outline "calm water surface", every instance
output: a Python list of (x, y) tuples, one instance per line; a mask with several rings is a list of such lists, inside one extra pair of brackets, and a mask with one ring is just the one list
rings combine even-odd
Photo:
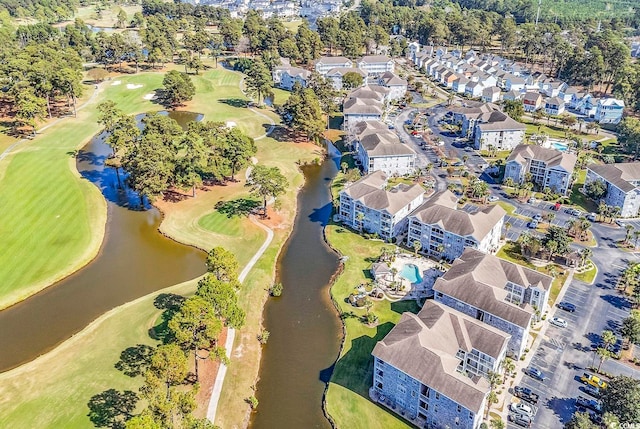
[[(161, 235), (158, 231), (162, 215), (153, 207), (139, 207), (139, 198), (135, 193), (120, 190), (114, 169), (104, 167), (104, 161), (112, 151), (104, 142), (104, 135), (96, 137), (78, 153), (77, 167), (79, 172), (101, 189), (108, 203), (108, 217), (105, 238), (98, 256), (88, 265), (71, 276), (18, 304), (0, 312), (0, 371), (4, 371), (25, 363), (48, 351), (81, 330), (100, 315), (117, 306), (166, 287), (197, 277), (205, 272), (205, 254), (197, 249), (180, 244)], [(199, 119), (200, 115), (187, 112), (172, 112), (168, 115), (175, 119), (184, 127), (187, 122)]]
[(331, 428), (322, 411), (322, 395), (331, 374), (333, 364), (338, 354), (342, 335), (341, 324), (336, 311), (329, 297), (329, 281), (338, 268), (338, 256), (323, 241), (323, 229), (331, 214), (330, 182), (337, 172), (337, 161), (326, 161), (320, 166), (305, 167), (306, 183), (298, 198), (298, 211), (294, 230), (278, 262), (279, 281), (284, 285), (283, 295), (268, 302), (265, 311), (265, 324), (270, 333), (270, 337), (264, 349), (257, 391), (259, 405), (250, 425), (252, 429), (295, 428)]

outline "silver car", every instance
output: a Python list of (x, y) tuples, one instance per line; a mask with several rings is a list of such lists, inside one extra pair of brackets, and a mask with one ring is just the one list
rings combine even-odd
[(565, 328), (568, 326), (567, 321), (561, 318), (557, 317), (554, 317), (550, 319), (549, 323), (555, 326)]

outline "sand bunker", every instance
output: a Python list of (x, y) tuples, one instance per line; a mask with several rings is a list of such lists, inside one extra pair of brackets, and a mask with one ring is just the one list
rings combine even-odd
[(143, 87), (143, 85), (141, 84), (127, 84), (126, 88), (130, 90), (135, 89), (137, 89)]
[(120, 79), (115, 81), (110, 84), (113, 86), (120, 85), (121, 83)]
[(156, 98), (155, 94), (153, 93), (149, 93), (143, 96), (144, 101), (145, 100), (152, 100)]
[(233, 128), (237, 126), (236, 122), (232, 121), (227, 121), (226, 123), (226, 127), (229, 128)]

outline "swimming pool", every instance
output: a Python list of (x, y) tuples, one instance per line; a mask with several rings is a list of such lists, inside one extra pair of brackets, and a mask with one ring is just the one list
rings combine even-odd
[(568, 146), (567, 144), (560, 141), (550, 141), (550, 144), (551, 148), (559, 151), (564, 152), (567, 150)]
[(400, 275), (411, 283), (416, 284), (422, 283), (423, 279), (417, 266), (413, 264), (405, 264), (402, 268)]

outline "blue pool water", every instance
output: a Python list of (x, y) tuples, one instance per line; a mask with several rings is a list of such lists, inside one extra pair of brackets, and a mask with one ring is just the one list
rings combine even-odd
[(423, 280), (422, 276), (421, 276), (419, 268), (415, 265), (411, 264), (405, 264), (402, 269), (400, 273), (401, 276), (406, 279), (412, 283), (417, 284), (421, 283)]
[(555, 149), (556, 150), (561, 151), (563, 152), (567, 150), (568, 146), (566, 143), (559, 142), (555, 141), (552, 141), (551, 144), (551, 148)]

